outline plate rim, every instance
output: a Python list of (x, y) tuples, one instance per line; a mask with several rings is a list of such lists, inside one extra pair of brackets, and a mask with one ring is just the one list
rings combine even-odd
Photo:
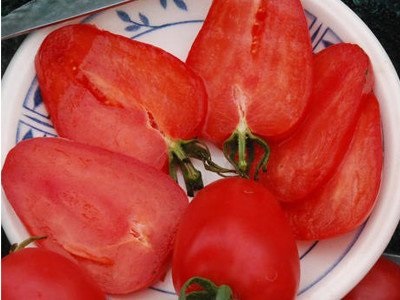
[[(7, 88), (16, 76), (14, 70), (23, 63), (22, 59), (25, 52), (31, 52), (31, 44), (40, 43), (43, 38), (51, 31), (60, 26), (64, 26), (66, 23), (61, 24), (42, 29), (28, 35), (16, 52), (6, 70), (2, 79), (2, 97), (1, 102), (2, 110), (1, 114), (2, 134), (2, 166), (6, 155), (10, 149), (4, 152), (4, 145), (8, 143), (3, 143), (3, 126), (4, 122), (10, 122), (9, 112), (14, 106), (4, 103), (13, 89)], [(338, 14), (346, 17), (348, 22), (353, 23), (353, 28), (357, 27), (363, 34), (359, 39), (364, 39), (370, 44), (368, 47), (377, 51), (379, 57), (385, 62), (386, 68), (389, 68), (391, 74), (397, 74), (395, 69), (389, 57), (377, 38), (364, 22), (349, 8), (345, 4), (338, 0), (326, 0), (322, 2), (317, 0), (302, 0), (302, 2), (311, 5), (320, 6), (319, 10), (327, 10), (329, 15)], [(365, 258), (365, 254), (361, 256), (362, 267), (353, 268), (345, 271), (347, 275), (350, 272), (358, 275), (352, 277), (360, 280), (365, 275), (375, 262), (386, 247), (382, 241), (386, 240), (388, 244), (398, 223), (393, 220), (400, 220), (400, 202), (396, 208), (392, 210), (393, 221), (389, 227), (385, 222), (387, 230), (385, 235), (380, 235), (378, 239), (381, 241), (380, 246), (374, 253), (369, 252), (368, 258)], [(13, 238), (16, 232), (8, 218), (3, 216), (5, 201), (1, 201), (1, 223), (7, 236), (11, 235), (10, 242), (16, 242)], [(354, 282), (342, 283), (341, 286), (346, 286), (338, 293), (337, 287), (333, 290), (325, 291), (324, 297), (333, 297), (342, 296), (354, 286)], [(397, 94), (400, 95), (400, 82), (399, 78), (391, 78), (394, 76), (388, 76), (395, 91), (397, 87)], [(300, 297), (307, 297), (307, 299), (317, 299), (323, 295), (314, 294), (304, 291)], [(338, 273), (333, 271), (323, 280), (331, 281), (345, 272)], [(370, 219), (376, 215), (377, 206), (376, 205)], [(365, 226), (369, 228), (372, 221), (368, 221)], [(354, 249), (350, 249), (351, 253), (356, 253), (361, 251), (354, 251)], [(398, 141), (395, 146), (400, 149)], [(5, 197), (3, 189), (1, 197)], [(70, 22), (76, 23), (76, 19)], [(400, 162), (397, 167), (400, 169)], [(360, 242), (357, 239), (356, 244)]]

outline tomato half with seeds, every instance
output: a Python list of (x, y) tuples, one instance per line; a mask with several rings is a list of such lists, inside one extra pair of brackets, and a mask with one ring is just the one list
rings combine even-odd
[(31, 236), (47, 236), (47, 238), (36, 242), (42, 247), (59, 253), (76, 262), (94, 279), (104, 292), (114, 294), (123, 294), (147, 287), (164, 276), (168, 268), (175, 235), (180, 218), (188, 204), (188, 198), (180, 187), (166, 174), (130, 157), (103, 149), (58, 138), (34, 138), (19, 143), (8, 153), (2, 171), (2, 184), (7, 198)]
[(269, 158), (267, 172), (262, 174), (260, 179), (276, 196), (280, 201), (289, 202), (303, 201), (308, 195), (329, 179), (343, 158), (351, 139), (361, 108), (363, 96), (371, 91), (372, 85), (372, 71), (368, 55), (359, 46), (345, 43), (342, 43), (328, 47), (314, 56), (314, 71), (315, 79), (310, 101), (310, 106), (303, 121), (295, 132), (286, 139), (276, 144), (271, 144), (271, 154)]
[(193, 277), (199, 277), (209, 279), (217, 285), (228, 285), (233, 292), (234, 299), (294, 299), (298, 287), (300, 270), (298, 253), (295, 241), (284, 214), (274, 196), (262, 185), (254, 181), (237, 177), (232, 177), (219, 180), (208, 185), (195, 196), (182, 218), (177, 234), (173, 257), (172, 274), (175, 288), (178, 293), (186, 281)]
[(193, 168), (187, 161), (186, 144), (199, 135), (204, 121), (207, 97), (202, 80), (180, 60), (162, 49), (102, 30), (90, 25), (78, 24), (63, 27), (49, 34), (42, 44), (37, 54), (35, 63), (41, 94), (58, 134), (62, 137), (89, 144), (134, 157), (159, 169), (170, 166), (171, 173), (175, 170), (173, 165), (177, 163), (181, 165), (185, 175), (195, 174), (196, 178), (190, 178), (189, 183), (193, 182), (191, 189), (197, 190), (196, 184), (202, 185), (199, 173), (191, 172)]
[(375, 95), (371, 93), (364, 97), (362, 110), (350, 145), (342, 161), (329, 181), (322, 186), (315, 192), (308, 196), (306, 200), (299, 203), (287, 203), (284, 207), (293, 231), (297, 239), (308, 240), (316, 240), (331, 237), (348, 232), (356, 228), (364, 222), (370, 214), (376, 202), (381, 180), (381, 176), (383, 161), (383, 144), (379, 105)]
[(4, 257), (1, 262), (1, 273), (2, 277), (1, 292), (1, 298), (4, 300), (22, 300), (26, 299), (39, 300), (52, 300), (56, 299), (63, 300), (85, 300), (89, 299), (96, 300), (105, 300), (106, 296), (97, 285), (78, 265), (59, 254), (55, 252), (40, 248), (25, 248)]
[[(226, 155), (236, 167), (244, 173), (248, 171), (251, 153), (247, 154), (241, 147), (243, 143), (260, 145), (267, 151), (266, 146), (258, 137), (277, 137), (288, 133), (300, 120), (308, 103), (312, 85), (312, 49), (306, 20), (300, 0), (283, 0), (279, 1), (259, 0), (234, 0), (230, 1), (214, 0), (205, 21), (189, 52), (187, 64), (204, 79), (208, 96), (208, 111), (202, 136), (222, 147), (224, 143)], [(250, 144), (248, 151), (252, 152)]]

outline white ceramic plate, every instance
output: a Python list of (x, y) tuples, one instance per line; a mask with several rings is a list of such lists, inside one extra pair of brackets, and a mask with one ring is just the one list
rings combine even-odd
[[(314, 50), (317, 52), (331, 44), (341, 41), (357, 43), (368, 53), (372, 61), (376, 79), (375, 91), (380, 101), (383, 120), (385, 157), (382, 185), (377, 205), (368, 221), (355, 231), (333, 239), (319, 241), (298, 243), (301, 260), (301, 279), (298, 295), (298, 299), (338, 299), (350, 290), (365, 274), (384, 250), (392, 235), (400, 217), (400, 135), (396, 133), (396, 125), (400, 119), (400, 84), (394, 69), (384, 50), (373, 35), (354, 13), (338, 0), (304, 0), (303, 5), (305, 9)], [(196, 35), (201, 27), (209, 8), (211, 0), (137, 0), (137, 1), (75, 21), (95, 24), (101, 28), (161, 47), (184, 60)], [(41, 30), (28, 37), (14, 57), (3, 79), (2, 104), (2, 164), (8, 151), (18, 142), (27, 138), (43, 136), (54, 136), (55, 132), (40, 97), (33, 64), (35, 54), (41, 42), (48, 33), (61, 25)], [(29, 236), (2, 193), (2, 224), (11, 242), (20, 241)], [(169, 273), (165, 280), (146, 290), (131, 295), (110, 297), (112, 299), (176, 299)], [(223, 163), (221, 154), (213, 147), (214, 156)], [(205, 173), (205, 184), (217, 178)]]

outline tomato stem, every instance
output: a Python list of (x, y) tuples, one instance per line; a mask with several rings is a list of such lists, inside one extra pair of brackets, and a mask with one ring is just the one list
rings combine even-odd
[(248, 178), (250, 170), (251, 164), (253, 163), (255, 152), (255, 146), (258, 145), (263, 150), (261, 159), (259, 160), (255, 170), (254, 177), (255, 181), (258, 179), (260, 170), (266, 172), (266, 166), (270, 153), (270, 149), (267, 143), (262, 138), (255, 135), (246, 127), (245, 129), (241, 128), (236, 129), (228, 139), (224, 142), (223, 149), (224, 154), (228, 161), (233, 165), (237, 172), (241, 177)]
[(204, 186), (201, 173), (195, 168), (187, 155), (184, 150), (181, 143), (177, 142), (173, 142), (170, 146), (169, 157), (169, 170), (170, 174), (175, 181), (177, 181), (177, 166), (181, 169), (185, 184), (188, 196), (194, 196), (194, 192), (203, 188)]
[(23, 249), (27, 246), (33, 242), (34, 242), (41, 239), (47, 238), (47, 236), (33, 236), (26, 239), (19, 243), (15, 243), (11, 245), (10, 249), (10, 253), (13, 253)]
[(173, 141), (169, 143), (169, 172), (173, 179), (177, 181), (177, 167), (181, 168), (188, 196), (193, 196), (195, 191), (202, 189), (204, 185), (203, 184), (201, 172), (196, 169), (191, 161), (192, 158), (202, 161), (205, 169), (216, 173), (223, 177), (227, 173), (236, 173), (235, 170), (227, 169), (220, 166), (211, 160), (211, 154), (206, 144), (194, 139), (195, 140), (183, 141)]
[(246, 148), (247, 132), (238, 131), (237, 133), (238, 143), (238, 161), (237, 165), (240, 172), (245, 172), (246, 174), (250, 166), (250, 163), (248, 163), (247, 158)]
[[(179, 300), (199, 300), (203, 299), (218, 300), (229, 300), (233, 299), (233, 295), (232, 291), (230, 287), (226, 285), (222, 285), (218, 286), (210, 280), (200, 277), (193, 277), (188, 280), (184, 284), (181, 289), (179, 297)], [(187, 293), (188, 288), (193, 285), (200, 286), (203, 290), (198, 290)]]

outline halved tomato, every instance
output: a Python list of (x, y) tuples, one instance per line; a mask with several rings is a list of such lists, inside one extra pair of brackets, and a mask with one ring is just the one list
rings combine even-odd
[(330, 180), (300, 203), (287, 203), (284, 207), (293, 231), (297, 239), (317, 240), (334, 236), (351, 231), (364, 222), (371, 212), (376, 201), (380, 185), (383, 160), (383, 145), (379, 105), (375, 96), (372, 93), (363, 98), (363, 105), (360, 118), (358, 120), (352, 140), (343, 160)]
[(368, 56), (359, 46), (345, 43), (342, 43), (328, 47), (314, 56), (314, 71), (315, 79), (309, 107), (304, 120), (290, 137), (276, 144), (271, 144), (271, 153), (268, 163), (268, 171), (262, 175), (260, 180), (274, 193), (279, 200), (286, 202), (300, 201), (329, 179), (341, 161), (349, 145), (361, 108), (363, 95), (371, 91), (372, 85), (372, 72)]
[(268, 147), (260, 137), (276, 137), (288, 133), (300, 120), (308, 103), (312, 85), (312, 52), (308, 29), (303, 9), (300, 0), (290, 0), (272, 1), (214, 0), (204, 24), (192, 46), (186, 63), (204, 79), (208, 95), (208, 111), (203, 132), (204, 137), (221, 147), (224, 145), (225, 154), (241, 173), (247, 173), (252, 159), (252, 147), (256, 145), (261, 146), (266, 153), (259, 167), (264, 167), (267, 158)]
[(108, 293), (128, 293), (148, 286), (161, 278), (167, 270), (175, 235), (180, 218), (188, 204), (188, 199), (182, 189), (167, 175), (131, 157), (111, 152), (103, 149), (58, 138), (34, 138), (19, 143), (8, 153), (2, 172), (2, 184), (7, 198), (30, 234), (48, 238), (38, 241), (40, 246), (59, 253), (73, 260), (88, 272), (103, 290)]
[[(197, 153), (185, 153), (195, 145), (199, 145), (193, 140), (199, 135), (204, 121), (207, 97), (202, 80), (180, 60), (162, 49), (102, 30), (90, 25), (77, 24), (60, 28), (47, 36), (37, 53), (35, 64), (41, 93), (57, 132), (60, 136), (80, 142), (100, 147), (134, 157), (159, 169), (170, 166), (171, 175), (176, 176), (175, 163), (180, 165), (187, 180), (189, 192), (202, 186), (201, 176), (190, 163), (188, 157)], [(191, 147), (186, 146), (192, 141)]]

